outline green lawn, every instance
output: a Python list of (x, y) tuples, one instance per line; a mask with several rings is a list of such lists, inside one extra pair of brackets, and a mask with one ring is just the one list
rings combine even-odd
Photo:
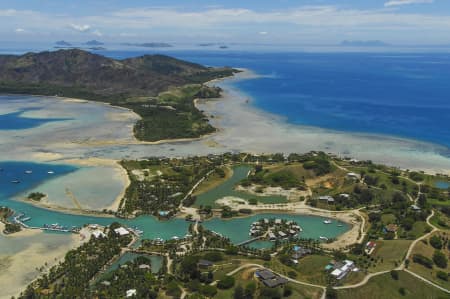
[(375, 250), (371, 255), (378, 261), (375, 267), (370, 267), (369, 270), (371, 272), (375, 272), (387, 270), (394, 268), (402, 261), (409, 247), (412, 242), (411, 240), (385, 240), (381, 241), (376, 241), (377, 245)]
[[(371, 278), (368, 283), (361, 287), (353, 289), (338, 290), (338, 299), (394, 299), (398, 298), (407, 299), (427, 299), (450, 298), (450, 295), (425, 283), (406, 272), (401, 271), (399, 274), (399, 280), (392, 279), (389, 273)], [(405, 295), (402, 295), (399, 290), (405, 288)]]

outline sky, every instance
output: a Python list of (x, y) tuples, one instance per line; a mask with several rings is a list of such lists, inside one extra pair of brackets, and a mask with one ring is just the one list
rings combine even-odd
[(217, 1), (195, 0), (81, 0), (74, 1), (64, 0), (0, 0), (0, 41), (21, 41), (28, 42), (64, 40), (78, 42), (95, 39), (107, 42), (170, 42), (174, 43), (207, 42), (305, 45), (310, 44), (322, 45), (337, 44), (344, 40), (379, 40), (396, 45), (423, 45), (450, 44), (450, 0), (268, 0), (229, 0)]

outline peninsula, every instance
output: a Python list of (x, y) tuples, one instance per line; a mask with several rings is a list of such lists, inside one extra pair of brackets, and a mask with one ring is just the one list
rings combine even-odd
[(30, 53), (21, 56), (7, 55), (0, 55), (0, 92), (14, 94), (29, 94), (65, 97), (104, 102), (132, 110), (142, 118), (136, 124), (134, 132), (137, 138), (144, 141), (156, 141), (164, 139), (187, 138), (195, 138), (215, 131), (204, 114), (195, 107), (194, 98), (219, 97), (220, 89), (203, 85), (208, 81), (233, 75), (236, 70), (229, 68), (212, 68), (162, 55), (149, 55), (121, 60), (116, 60), (77, 49), (50, 52)]

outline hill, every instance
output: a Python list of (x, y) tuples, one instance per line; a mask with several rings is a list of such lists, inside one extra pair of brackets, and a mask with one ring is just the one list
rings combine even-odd
[[(0, 55), (0, 92), (6, 93), (54, 95), (106, 102), (131, 109), (143, 117), (139, 124), (139, 133), (135, 134), (140, 138), (147, 141), (154, 141), (158, 139), (196, 137), (214, 131), (206, 118), (195, 107), (192, 102), (199, 92), (205, 94), (205, 88), (202, 84), (213, 79), (232, 75), (235, 70), (228, 68), (210, 68), (162, 55), (149, 55), (121, 60), (117, 60), (77, 49), (70, 49), (51, 52), (29, 53), (19, 56), (9, 55)], [(151, 131), (155, 125), (163, 130), (170, 118), (183, 127), (173, 129), (169, 135), (157, 131), (151, 134), (147, 134), (146, 130)], [(188, 94), (183, 94), (184, 88), (177, 92), (178, 97), (172, 97), (169, 104), (167, 99), (158, 97), (163, 92), (186, 86), (190, 86)], [(170, 116), (164, 125), (154, 121), (159, 117), (161, 109)], [(169, 105), (174, 109), (169, 111), (163, 108)], [(210, 93), (217, 97), (217, 89)], [(185, 116), (186, 120), (180, 122), (180, 118)], [(144, 123), (149, 120), (152, 125)]]

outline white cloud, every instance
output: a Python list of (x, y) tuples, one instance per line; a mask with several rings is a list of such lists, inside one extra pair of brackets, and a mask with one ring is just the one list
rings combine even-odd
[(386, 7), (397, 6), (413, 4), (421, 4), (432, 3), (435, 1), (433, 0), (390, 0), (392, 1), (385, 2), (384, 5)]
[(73, 24), (73, 23), (69, 25), (69, 29), (70, 28), (76, 31), (81, 32), (87, 32), (91, 30), (91, 26), (89, 25), (81, 25)]
[(269, 33), (265, 31), (261, 31), (260, 30), (259, 35), (266, 35)]
[(25, 33), (26, 31), (26, 30), (22, 28), (19, 28), (15, 29), (15, 32), (18, 33)]
[(94, 35), (95, 35), (99, 37), (103, 36), (103, 35), (99, 30), (95, 30), (91, 33)]

